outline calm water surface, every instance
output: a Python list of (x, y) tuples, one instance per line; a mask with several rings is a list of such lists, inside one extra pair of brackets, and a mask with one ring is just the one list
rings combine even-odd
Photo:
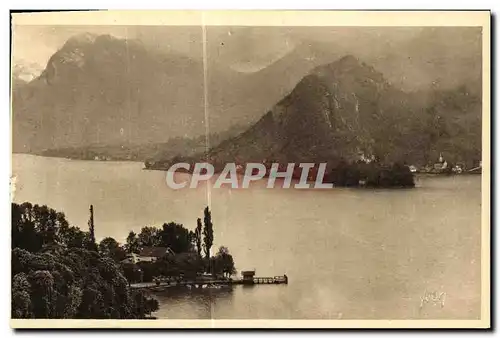
[[(289, 275), (289, 285), (236, 286), (230, 291), (167, 292), (156, 295), (162, 304), (156, 316), (161, 318), (284, 319), (404, 319), (423, 318), (478, 319), (480, 314), (480, 248), (481, 176), (467, 176), (418, 178), (416, 190), (362, 190), (344, 189), (318, 190), (264, 189), (265, 182), (259, 182), (248, 190), (214, 189), (207, 188), (172, 190), (165, 184), (165, 172), (141, 170), (142, 163), (80, 161), (15, 154), (12, 169), (15, 178), (14, 201), (44, 204), (65, 212), (70, 222), (83, 228), (87, 227), (89, 205), (94, 204), (97, 238), (111, 236), (122, 242), (130, 230), (138, 232), (144, 226), (176, 221), (193, 230), (205, 206), (210, 202), (214, 223), (215, 247), (226, 244), (235, 258), (237, 270), (256, 269), (258, 276)], [(444, 307), (429, 303), (420, 308), (420, 299), (425, 292), (446, 292)]]

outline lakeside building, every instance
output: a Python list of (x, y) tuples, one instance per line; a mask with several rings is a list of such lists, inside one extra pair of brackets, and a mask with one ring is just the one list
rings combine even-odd
[(128, 254), (126, 258), (120, 262), (123, 263), (134, 264), (141, 262), (154, 262), (163, 257), (169, 254), (175, 254), (170, 248), (160, 247), (143, 247), (139, 254), (134, 253)]
[(255, 270), (251, 270), (249, 271), (241, 271), (242, 279), (243, 284), (254, 284), (254, 282)]
[(433, 168), (434, 170), (439, 171), (443, 171), (447, 169), (448, 168), (448, 164), (446, 160), (443, 157), (441, 153), (440, 153), (439, 157), (438, 162), (434, 163)]
[(417, 167), (414, 165), (409, 165), (408, 167), (410, 171), (410, 172), (415, 173), (418, 171)]
[(420, 171), (424, 173), (435, 174), (442, 174), (449, 173), (453, 170), (452, 169), (448, 164), (448, 163), (444, 158), (442, 154), (441, 152), (438, 159), (438, 161), (433, 164), (427, 166)]

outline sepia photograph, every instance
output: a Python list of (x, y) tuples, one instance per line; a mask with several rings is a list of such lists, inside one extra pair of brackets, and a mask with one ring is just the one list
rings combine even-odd
[(111, 327), (290, 328), (490, 328), (490, 12), (234, 11), (128, 11), (12, 13), (11, 40), (11, 326), (15, 328)]

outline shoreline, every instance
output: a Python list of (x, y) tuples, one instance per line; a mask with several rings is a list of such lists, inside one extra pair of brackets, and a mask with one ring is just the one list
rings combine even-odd
[(42, 158), (59, 159), (70, 161), (92, 162), (99, 163), (137, 163), (144, 164), (144, 162), (143, 161), (133, 160), (128, 160), (124, 159), (120, 160), (98, 160), (88, 159), (72, 158), (61, 156), (52, 156), (40, 154), (29, 153), (17, 152), (13, 152), (11, 157), (14, 155), (24, 155), (40, 157)]

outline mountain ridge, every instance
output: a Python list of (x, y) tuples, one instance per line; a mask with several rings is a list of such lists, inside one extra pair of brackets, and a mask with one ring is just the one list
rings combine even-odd
[[(441, 150), (454, 161), (476, 161), (480, 154), (481, 117), (480, 100), (462, 88), (429, 94), (409, 93), (397, 89), (372, 67), (360, 61), (350, 54), (336, 61), (315, 68), (299, 82), (291, 92), (280, 101), (255, 124), (239, 136), (223, 142), (208, 152), (208, 159), (220, 168), (224, 163), (233, 161), (242, 162), (337, 162), (343, 160), (354, 161), (362, 154), (375, 157), (387, 163), (401, 162), (422, 164), (432, 159)], [(475, 128), (468, 128), (469, 124), (456, 123), (458, 114), (475, 123)], [(461, 95), (462, 102), (457, 105), (453, 99), (446, 100), (446, 95)], [(453, 128), (458, 129), (446, 136)], [(472, 111), (461, 111), (466, 107)], [(475, 146), (468, 147), (469, 142)]]
[[(359, 153), (375, 154), (385, 161), (426, 162), (442, 150), (458, 160), (466, 160), (480, 152), (481, 104), (477, 91), (470, 91), (471, 84), (455, 89), (405, 92), (392, 85), (379, 71), (349, 54), (334, 61), (311, 67), (305, 58), (294, 72), (289, 71), (293, 61), (311, 53), (304, 46), (295, 49), (270, 67), (241, 77), (228, 73), (224, 81), (212, 82), (213, 67), (208, 72), (209, 116), (210, 125), (233, 124), (239, 120), (258, 121), (245, 132), (212, 148), (208, 155), (215, 161), (259, 161), (269, 156), (285, 161), (355, 159)], [(203, 135), (205, 119), (203, 96), (203, 64), (180, 54), (169, 54), (147, 47), (139, 40), (118, 39), (110, 35), (81, 34), (70, 38), (50, 59), (40, 76), (27, 83), (13, 83), (13, 152), (39, 153), (51, 149), (114, 145), (160, 144), (189, 132)], [(262, 86), (263, 79), (283, 73), (285, 83), (296, 83), (288, 93), (284, 87)], [(472, 140), (468, 146), (460, 133)]]
[(176, 130), (191, 128), (202, 130), (204, 122), (202, 65), (184, 56), (159, 54), (147, 49), (139, 43), (102, 35), (92, 38), (88, 35), (68, 40), (49, 60), (41, 75), (21, 88), (13, 91), (13, 148), (15, 152), (35, 152), (45, 149), (78, 146), (95, 143), (128, 143), (140, 140), (146, 143), (164, 141), (170, 137), (163, 135)]

